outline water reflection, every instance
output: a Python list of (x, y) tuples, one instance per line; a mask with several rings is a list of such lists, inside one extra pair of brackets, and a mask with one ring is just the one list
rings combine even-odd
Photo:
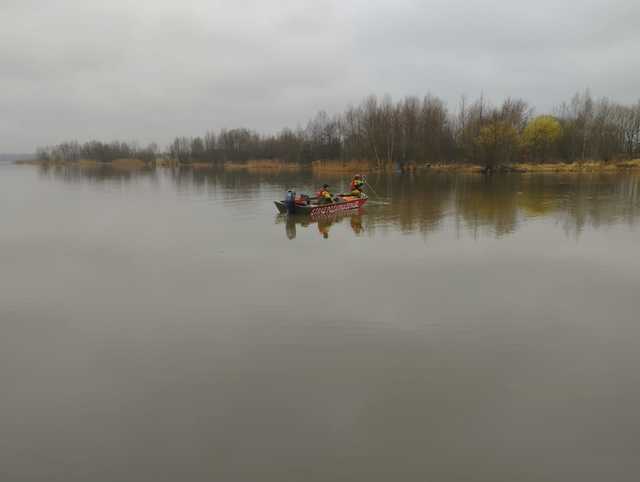
[(322, 238), (329, 239), (330, 230), (333, 225), (349, 221), (348, 222), (353, 233), (358, 236), (364, 232), (363, 217), (364, 210), (353, 211), (318, 217), (317, 218), (303, 215), (294, 215), (278, 214), (275, 219), (275, 224), (284, 224), (286, 237), (291, 240), (297, 238), (297, 227), (299, 226), (305, 229), (315, 227)]
[(98, 163), (93, 164), (81, 165), (56, 165), (40, 164), (38, 167), (39, 173), (42, 178), (47, 178), (61, 180), (72, 183), (83, 183), (128, 182), (144, 178), (157, 180), (160, 175), (160, 171), (152, 168), (142, 168), (114, 167), (108, 164)]
[[(538, 219), (554, 221), (570, 236), (579, 236), (586, 226), (598, 228), (618, 223), (634, 225), (640, 212), (640, 177), (636, 174), (510, 174), (490, 176), (449, 173), (421, 173), (400, 175), (374, 174), (368, 178), (378, 195), (371, 194), (370, 201), (360, 215), (348, 217), (351, 228), (356, 235), (364, 233), (372, 235), (389, 231), (428, 234), (442, 229), (445, 222), (453, 222), (458, 232), (465, 231), (476, 237), (484, 235), (499, 237), (513, 234), (528, 222)], [(251, 173), (240, 170), (176, 168), (152, 169), (126, 169), (103, 166), (40, 166), (40, 175), (72, 183), (127, 183), (145, 181), (155, 183), (166, 182), (180, 193), (206, 194), (221, 200), (251, 201), (271, 209), (273, 200), (282, 196), (287, 189), (294, 188), (299, 192), (313, 192), (317, 186), (328, 179), (336, 192), (347, 188), (349, 177), (314, 176), (311, 172), (277, 172)], [(287, 238), (296, 238), (296, 227), (315, 226), (322, 237), (329, 238), (332, 225), (340, 222), (342, 218), (319, 219), (314, 221), (299, 219), (284, 222), (279, 216), (275, 222), (285, 224)]]
[(640, 199), (637, 175), (497, 175), (493, 177), (444, 174), (369, 176), (376, 192), (361, 212), (321, 219), (277, 217), (273, 203), (290, 187), (306, 193), (325, 180), (338, 191), (349, 177), (319, 178), (307, 173), (258, 174), (192, 169), (132, 170), (97, 168), (2, 166), (0, 176), (2, 230), (0, 234), (0, 319), (2, 323), (0, 379), (7, 381), (0, 415), (3, 480), (51, 481), (176, 480), (260, 480), (284, 482), (302, 480), (498, 480), (593, 482), (637, 479), (636, 430), (640, 341), (638, 286), (640, 282), (637, 221)]

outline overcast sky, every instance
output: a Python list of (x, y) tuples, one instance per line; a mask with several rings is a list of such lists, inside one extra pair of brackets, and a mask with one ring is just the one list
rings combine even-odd
[(395, 98), (432, 92), (454, 109), (462, 93), (474, 98), (481, 92), (496, 102), (507, 96), (523, 97), (543, 113), (578, 90), (589, 88), (595, 96), (607, 96), (626, 103), (640, 99), (640, 0), (350, 0), (133, 0), (0, 0), (0, 152), (32, 151), (37, 146), (73, 139), (158, 141), (163, 146), (175, 135), (195, 135), (225, 127), (244, 126), (267, 132), (304, 124), (318, 109), (334, 113), (370, 94), (390, 94)]

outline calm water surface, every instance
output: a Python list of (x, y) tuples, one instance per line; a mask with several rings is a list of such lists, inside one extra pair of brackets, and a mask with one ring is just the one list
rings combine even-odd
[[(279, 218), (272, 203), (288, 186), (308, 191), (323, 180), (306, 175), (176, 170), (130, 172), (0, 165), (0, 434), (0, 480), (80, 482), (243, 481), (640, 481), (640, 178), (629, 175), (464, 176), (439, 174), (369, 178), (379, 195), (360, 214), (315, 222)], [(348, 179), (329, 178), (338, 191)]]

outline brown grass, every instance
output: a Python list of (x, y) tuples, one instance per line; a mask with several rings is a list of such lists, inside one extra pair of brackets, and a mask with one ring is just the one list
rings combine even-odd
[[(633, 169), (640, 169), (640, 159), (605, 162), (601, 161), (589, 161), (569, 163), (516, 163), (506, 166), (506, 170), (525, 173), (615, 172), (620, 170)], [(311, 169), (314, 174), (335, 176), (351, 174), (359, 172), (370, 172), (375, 171), (372, 164), (367, 161), (357, 160), (349, 161), (325, 160), (312, 162)], [(287, 171), (296, 172), (304, 169), (308, 166), (277, 160), (251, 160), (245, 163), (236, 163), (228, 162), (223, 165), (225, 170), (245, 170), (256, 173)], [(105, 163), (93, 160), (82, 160), (71, 162), (60, 161), (18, 160), (14, 164), (31, 165), (47, 164), (70, 165), (77, 165), (83, 167), (96, 167), (102, 165), (109, 165), (115, 168), (124, 169), (140, 169), (145, 167), (147, 163), (138, 159), (120, 159)], [(404, 166), (405, 171), (413, 172), (418, 169), (425, 169), (441, 172), (464, 172), (472, 173), (484, 171), (482, 166), (468, 163), (436, 164), (424, 164), (418, 165), (411, 163)], [(174, 167), (179, 165), (176, 161), (165, 159), (158, 159), (154, 162), (156, 167)], [(196, 169), (207, 169), (213, 167), (210, 163), (193, 163), (186, 165)], [(387, 166), (385, 170), (392, 170), (395, 166)], [(495, 167), (500, 171), (500, 166)]]
[(619, 161), (615, 162), (593, 161), (566, 163), (516, 163), (511, 166), (516, 170), (522, 172), (610, 172), (614, 172), (620, 169), (640, 168), (640, 160), (634, 160), (630, 161)]
[(479, 165), (464, 163), (446, 164), (429, 164), (424, 166), (424, 168), (440, 172), (483, 172), (483, 167)]
[(123, 169), (140, 169), (146, 166), (145, 162), (139, 159), (118, 159), (111, 162), (111, 164), (114, 168)]
[(42, 161), (34, 159), (29, 159), (31, 160), (18, 160), (14, 161), (14, 164), (23, 165), (37, 165), (42, 164)]
[(158, 167), (175, 167), (178, 165), (177, 161), (173, 160), (174, 159), (161, 158), (157, 158), (155, 161), (155, 166)]
[(329, 160), (319, 160), (317, 161), (313, 161), (311, 167), (314, 172), (352, 173), (363, 172), (368, 172), (372, 170), (372, 166), (368, 161), (356, 160), (347, 161)]
[(81, 167), (96, 167), (101, 163), (97, 162), (99, 161), (93, 160), (82, 159), (75, 162), (61, 162), (61, 164), (66, 165), (77, 165)]
[(625, 169), (634, 168), (640, 168), (640, 159), (633, 159), (635, 160), (624, 161), (620, 162), (617, 164), (619, 168)]
[(210, 169), (216, 166), (213, 165), (215, 164), (204, 162), (195, 162), (187, 165), (191, 167), (191, 168), (199, 170), (203, 170)]
[(302, 165), (294, 163), (289, 163), (278, 160), (251, 160), (244, 163), (238, 163), (226, 162), (223, 167), (227, 170), (246, 170), (250, 172), (270, 172), (279, 171), (296, 172), (302, 169)]
[[(495, 171), (509, 171), (525, 173), (558, 173), (601, 172), (615, 172), (621, 169), (633, 169), (640, 168), (640, 159), (629, 161), (606, 162), (602, 161), (591, 161), (567, 163), (516, 163), (503, 166), (495, 166)], [(445, 172), (460, 172), (477, 173), (485, 171), (482, 165), (464, 163), (462, 164), (429, 164), (421, 166), (421, 168)]]

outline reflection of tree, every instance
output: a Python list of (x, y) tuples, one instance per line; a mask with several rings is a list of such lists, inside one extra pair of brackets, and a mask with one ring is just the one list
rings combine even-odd
[(463, 176), (457, 184), (455, 192), (455, 201), (456, 217), (460, 216), (476, 236), (481, 227), (490, 226), (497, 236), (512, 233), (516, 228), (518, 217), (517, 203), (518, 183), (514, 183), (512, 177), (498, 176)]
[(207, 192), (217, 193), (223, 198), (253, 197), (262, 188), (266, 187), (275, 188), (284, 195), (287, 189), (294, 187), (300, 188), (306, 186), (311, 191), (314, 187), (310, 173), (270, 172), (259, 174), (252, 173), (245, 170), (232, 170), (205, 168), (180, 167), (168, 169), (169, 175), (180, 191)]
[(640, 176), (630, 176), (620, 180), (616, 185), (616, 196), (625, 201), (621, 208), (621, 215), (626, 221), (630, 225), (634, 224), (635, 220), (640, 214)]
[(627, 175), (591, 174), (584, 174), (579, 176), (574, 176), (565, 188), (564, 195), (559, 197), (562, 201), (557, 216), (561, 221), (567, 233), (573, 233), (577, 236), (583, 231), (585, 226), (589, 225), (598, 228), (616, 223), (623, 219), (629, 224), (633, 225), (640, 212), (640, 177)]
[(455, 211), (476, 234), (480, 227), (490, 227), (498, 236), (514, 232), (520, 217), (546, 217), (551, 216), (562, 221), (566, 231), (579, 234), (587, 224), (596, 227), (613, 223), (624, 217), (630, 225), (638, 217), (640, 206), (640, 177), (628, 175), (602, 174), (555, 174), (508, 175), (487, 177), (473, 176), (461, 176), (455, 188)]
[(519, 176), (517, 197), (516, 198), (517, 206), (526, 217), (540, 217), (545, 216), (551, 213), (559, 207), (558, 189), (562, 189), (562, 185), (558, 183), (554, 176), (531, 174), (532, 175)]
[(44, 163), (38, 165), (39, 174), (43, 177), (49, 177), (71, 183), (93, 183), (126, 182), (136, 179), (146, 178), (148, 179), (157, 180), (159, 175), (158, 171), (152, 168), (137, 168), (115, 167), (110, 164), (105, 163), (79, 164), (50, 164)]
[[(419, 232), (425, 235), (440, 228), (447, 218), (453, 219), (458, 227), (467, 228), (476, 236), (483, 231), (499, 236), (513, 233), (525, 218), (554, 219), (567, 233), (580, 234), (586, 226), (598, 227), (623, 222), (633, 224), (640, 214), (640, 176), (629, 173), (499, 174), (490, 176), (456, 173), (420, 173), (403, 175), (371, 175), (368, 180), (374, 187), (378, 196), (370, 191), (370, 200), (361, 213), (354, 212), (320, 220), (300, 219), (286, 226), (288, 237), (295, 238), (296, 228), (315, 224), (322, 236), (328, 235), (333, 224), (346, 222), (356, 235), (394, 230), (409, 233)], [(217, 199), (266, 201), (270, 202), (293, 187), (299, 192), (310, 192), (326, 178), (318, 179), (310, 172), (286, 172), (258, 174), (240, 170), (177, 168), (161, 168), (125, 169), (103, 164), (85, 165), (43, 164), (39, 166), (39, 175), (69, 183), (118, 184), (131, 183), (134, 190), (136, 182), (142, 181), (171, 186), (177, 191), (214, 194)], [(330, 180), (336, 191), (348, 185), (348, 176)], [(248, 209), (245, 202), (234, 205), (233, 209)]]
[(451, 197), (455, 176), (443, 175), (436, 176), (426, 175), (381, 176), (369, 179), (370, 183), (374, 184), (376, 190), (385, 200), (384, 204), (378, 204), (378, 200), (374, 195), (366, 209), (369, 220), (367, 229), (371, 231), (376, 229), (376, 225), (398, 225), (402, 232), (408, 233), (418, 231), (425, 234), (435, 229), (445, 217), (446, 209)]

